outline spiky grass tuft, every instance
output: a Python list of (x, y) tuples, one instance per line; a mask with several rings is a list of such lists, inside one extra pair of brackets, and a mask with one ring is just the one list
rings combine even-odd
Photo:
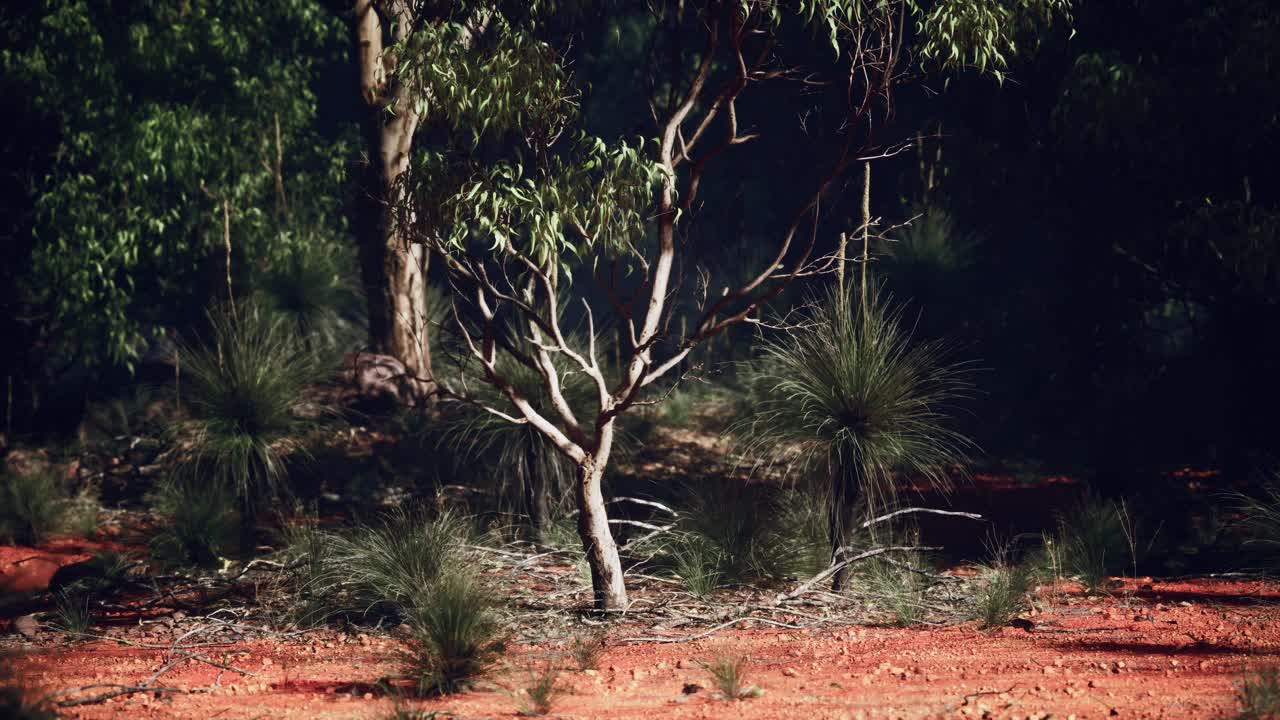
[(1078, 577), (1088, 593), (1105, 592), (1110, 577), (1125, 570), (1132, 560), (1130, 537), (1118, 504), (1095, 496), (1089, 495), (1058, 517), (1057, 547), (1063, 568), (1067, 574)]
[(303, 590), (312, 602), (309, 620), (319, 620), (335, 614), (380, 615), (401, 616), (430, 597), (431, 590), (440, 580), (465, 568), (469, 559), (465, 546), (472, 529), (464, 517), (448, 512), (436, 515), (422, 509), (397, 508), (386, 515), (380, 525), (358, 528), (348, 532), (326, 532), (311, 528), (293, 534), (293, 539), (304, 546), (293, 548), (299, 558), (305, 556)]
[(1280, 570), (1280, 473), (1265, 484), (1259, 497), (1240, 493), (1233, 493), (1228, 497), (1240, 519), (1239, 524), (1245, 536), (1245, 544), (1261, 551), (1272, 570)]
[(726, 700), (739, 700), (758, 697), (764, 693), (759, 687), (746, 684), (748, 664), (747, 657), (724, 651), (707, 660), (699, 663), (711, 676), (716, 688)]
[(439, 577), (429, 591), (429, 595), (408, 610), (406, 621), (410, 634), (409, 646), (403, 657), (406, 671), (422, 694), (446, 694), (464, 689), (490, 669), (505, 649), (506, 637), (494, 600), (494, 591), (477, 576), (463, 569), (454, 569)]
[(1027, 594), (1030, 589), (1033, 573), (1026, 565), (1016, 565), (1003, 560), (998, 560), (990, 564), (980, 567), (976, 580), (977, 588), (973, 598), (975, 614), (981, 621), (984, 628), (992, 628), (1007, 625), (1028, 607)]
[(553, 657), (544, 657), (539, 660), (530, 662), (525, 669), (525, 680), (522, 686), (513, 693), (518, 709), (518, 714), (524, 716), (544, 716), (550, 713), (557, 698), (567, 690), (559, 683), (561, 669)]
[(315, 413), (300, 413), (304, 388), (322, 378), (324, 367), (317, 354), (304, 347), (293, 330), (250, 303), (216, 309), (208, 313), (212, 332), (206, 343), (181, 347), (187, 400), (193, 418), (183, 437), (190, 447), (178, 469), (187, 482), (220, 485), (233, 491), (240, 500), (241, 552), (251, 551), (254, 499), (279, 490), (286, 473), (286, 460), (305, 451), (299, 437), (315, 423)]
[(15, 544), (32, 545), (41, 541), (49, 534), (63, 529), (70, 517), (73, 505), (63, 484), (51, 470), (38, 470), (28, 474), (6, 473), (0, 476), (0, 537)]
[(607, 634), (602, 631), (586, 631), (574, 634), (569, 642), (568, 655), (578, 669), (583, 671), (597, 669), (607, 646)]
[(93, 618), (91, 610), (92, 599), (89, 593), (64, 590), (55, 595), (54, 627), (75, 640), (87, 636), (93, 625)]
[(234, 551), (239, 523), (234, 498), (230, 491), (221, 485), (198, 487), (187, 478), (172, 478), (160, 485), (152, 498), (153, 511), (164, 521), (163, 529), (150, 541), (152, 555), (165, 565), (211, 567), (217, 564), (218, 560)]

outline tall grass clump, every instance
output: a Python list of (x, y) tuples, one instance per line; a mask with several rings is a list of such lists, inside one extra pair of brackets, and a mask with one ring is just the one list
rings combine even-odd
[(1137, 562), (1135, 540), (1120, 505), (1111, 501), (1090, 495), (1082, 499), (1073, 507), (1058, 516), (1056, 546), (1063, 573), (1078, 578), (1088, 593), (1103, 592), (1110, 578), (1123, 572)]
[(299, 411), (304, 388), (322, 377), (323, 366), (316, 354), (302, 345), (293, 329), (268, 317), (254, 304), (243, 304), (210, 311), (211, 335), (204, 343), (182, 347), (185, 393), (193, 419), (184, 438), (191, 448), (178, 470), (191, 482), (220, 486), (233, 492), (238, 502), (241, 553), (253, 551), (257, 500), (281, 487), (288, 458), (302, 450), (300, 435), (315, 422)]
[(814, 575), (826, 567), (831, 555), (825, 536), (825, 514), (808, 493), (797, 489), (783, 490), (769, 486), (710, 481), (689, 488), (671, 538), (660, 547), (672, 571), (692, 594), (705, 596), (719, 586)]
[(264, 305), (297, 333), (310, 348), (341, 350), (358, 346), (365, 322), (363, 302), (348, 274), (355, 261), (349, 251), (335, 242), (303, 242), (294, 246), (283, 259), (272, 264), (273, 271), (266, 279)]
[(421, 694), (446, 694), (467, 688), (474, 679), (486, 673), (500, 657), (506, 646), (505, 633), (492, 590), (473, 571), (457, 568), (442, 574), (407, 611), (406, 623), (409, 631), (408, 647), (403, 656), (404, 668)]
[(914, 286), (923, 284), (926, 279), (932, 279), (935, 283), (938, 276), (962, 270), (970, 265), (975, 242), (972, 236), (958, 232), (950, 215), (944, 208), (934, 205), (918, 205), (913, 208), (915, 219), (903, 227), (893, 240), (883, 246), (889, 273), (907, 276)]
[(1280, 668), (1273, 667), (1246, 673), (1236, 684), (1237, 698), (1241, 706), (1241, 711), (1236, 717), (1242, 720), (1274, 720), (1280, 717)]
[(975, 614), (985, 629), (1007, 625), (1029, 606), (1027, 596), (1030, 590), (1033, 577), (1031, 569), (1024, 565), (1011, 563), (1004, 559), (998, 559), (990, 564), (981, 566), (976, 581), (976, 589), (973, 599)]
[(710, 675), (716, 687), (726, 700), (738, 700), (758, 697), (764, 693), (758, 686), (746, 684), (748, 673), (748, 662), (746, 657), (723, 651), (718, 653), (710, 659), (698, 662)]
[(73, 509), (73, 503), (61, 481), (52, 470), (37, 470), (26, 474), (6, 473), (0, 476), (0, 538), (11, 543), (29, 545), (38, 543), (51, 533), (64, 529)]
[(381, 524), (361, 527), (345, 532), (326, 532), (310, 528), (293, 533), (297, 555), (305, 559), (303, 590), (312, 604), (308, 619), (319, 620), (331, 615), (346, 614), (403, 618), (406, 613), (431, 595), (431, 589), (447, 575), (461, 572), (473, 559), (465, 548), (472, 529), (464, 517), (453, 513), (434, 514), (419, 508), (398, 508), (386, 514)]
[(1239, 519), (1239, 525), (1245, 536), (1246, 545), (1254, 547), (1262, 552), (1272, 570), (1280, 570), (1280, 475), (1277, 475), (1264, 485), (1261, 496), (1253, 496), (1240, 493), (1232, 493), (1229, 498)]
[(164, 564), (179, 566), (213, 567), (221, 558), (236, 551), (240, 522), (236, 509), (235, 494), (222, 484), (198, 485), (187, 478), (177, 477), (161, 483), (151, 498), (152, 509), (163, 524), (162, 529), (151, 539), (150, 547), (152, 554)]
[[(833, 553), (852, 542), (859, 506), (874, 509), (890, 506), (896, 494), (894, 472), (900, 472), (938, 488), (949, 487), (949, 471), (964, 464), (973, 445), (969, 439), (948, 427), (948, 408), (971, 390), (964, 367), (949, 363), (945, 344), (931, 341), (915, 342), (902, 316), (878, 290), (856, 303), (836, 288), (790, 319), (789, 328), (766, 339), (752, 372), (751, 386), (761, 395), (745, 428), (751, 451), (766, 457), (794, 449), (813, 474), (825, 478), (829, 503), (829, 544)], [(837, 590), (846, 584), (848, 573), (841, 572), (832, 580)]]

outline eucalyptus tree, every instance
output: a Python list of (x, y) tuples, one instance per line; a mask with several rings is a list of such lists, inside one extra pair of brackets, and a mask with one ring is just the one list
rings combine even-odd
[[(567, 57), (568, 42), (549, 33), (551, 4), (517, 16), (485, 3), (458, 3), (455, 19), (423, 27), (396, 48), (399, 79), (430, 99), (446, 141), (415, 159), (404, 176), (396, 221), (438, 254), (453, 286), (453, 314), (466, 358), (456, 379), (437, 372), (441, 395), (476, 403), (468, 385), (481, 380), (500, 390), (505, 403), (479, 403), (494, 417), (538, 431), (574, 463), (579, 532), (590, 568), (595, 601), (602, 610), (624, 610), (628, 596), (600, 485), (614, 448), (619, 417), (647, 399), (659, 381), (676, 375), (695, 347), (737, 323), (757, 321), (764, 306), (796, 279), (834, 272), (835, 258), (818, 250), (820, 199), (851, 165), (906, 149), (878, 131), (892, 111), (894, 89), (926, 68), (975, 67), (1000, 75), (1022, 28), (1067, 12), (1067, 0), (809, 1), (787, 5), (769, 1), (707, 2), (652, 2), (641, 22), (648, 39), (641, 77), (632, 89), (650, 109), (653, 136), (630, 140), (590, 135), (578, 112), (581, 90)], [(699, 208), (699, 194), (725, 156), (748, 151), (757, 138), (744, 99), (785, 84), (820, 89), (823, 128), (808, 151), (819, 163), (760, 266), (729, 287), (700, 271), (698, 315), (678, 336), (671, 328), (672, 300), (683, 279), (676, 266), (698, 240), (687, 218)], [(537, 407), (504, 370), (504, 357), (536, 373), (550, 402)], [(620, 329), (625, 339), (617, 365), (608, 365), (597, 336), (606, 321)], [(574, 404), (564, 391), (566, 375), (583, 375), (593, 390), (590, 404)], [(463, 43), (476, 12), (489, 21), (471, 43)], [(513, 339), (504, 328), (515, 326), (521, 336)]]

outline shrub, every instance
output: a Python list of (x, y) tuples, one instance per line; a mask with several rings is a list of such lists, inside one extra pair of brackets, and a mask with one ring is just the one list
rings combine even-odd
[(219, 559), (235, 550), (239, 523), (233, 493), (222, 485), (197, 487), (188, 479), (172, 479), (161, 484), (152, 497), (152, 509), (163, 521), (165, 527), (150, 541), (151, 553), (162, 562), (171, 565), (209, 567), (216, 565)]
[(51, 470), (39, 470), (28, 474), (6, 473), (0, 476), (0, 537), (15, 544), (32, 545), (41, 541), (49, 534), (63, 529), (71, 517), (73, 505), (63, 484)]
[(745, 656), (736, 655), (726, 652), (721, 652), (708, 661), (700, 661), (700, 665), (710, 674), (717, 688), (725, 699), (732, 700), (748, 699), (762, 695), (763, 691), (756, 686), (745, 684), (747, 673), (747, 660)]
[(454, 566), (438, 577), (407, 612), (406, 620), (410, 635), (408, 650), (404, 653), (405, 669), (423, 694), (450, 693), (466, 688), (474, 679), (486, 673), (500, 656), (505, 647), (505, 633), (495, 606), (493, 591), (477, 576), (463, 567)]
[(697, 534), (685, 533), (676, 536), (667, 546), (675, 576), (680, 580), (686, 590), (697, 597), (704, 598), (720, 586), (722, 574), (721, 568), (726, 565), (726, 555), (710, 540)]
[(254, 498), (277, 489), (285, 474), (286, 458), (303, 448), (297, 438), (315, 421), (298, 412), (303, 389), (322, 377), (322, 363), (300, 343), (292, 329), (270, 319), (253, 304), (242, 304), (209, 312), (212, 334), (205, 344), (181, 347), (185, 381), (184, 391), (193, 420), (184, 439), (190, 442), (190, 451), (185, 455), (180, 474), (189, 482), (230, 489), (239, 500), (240, 550), (247, 554), (253, 550)]
[(1274, 667), (1245, 674), (1236, 684), (1237, 697), (1241, 705), (1241, 711), (1237, 717), (1243, 720), (1272, 720), (1280, 716), (1280, 669)]
[[(751, 373), (750, 385), (758, 395), (754, 410), (743, 426), (750, 451), (769, 458), (799, 450), (801, 462), (828, 483), (827, 497), (834, 521), (829, 542), (833, 550), (850, 542), (860, 506), (873, 509), (886, 507), (895, 495), (894, 471), (901, 471), (942, 489), (948, 487), (950, 469), (965, 464), (972, 442), (946, 426), (948, 405), (966, 396), (970, 387), (963, 367), (946, 363), (946, 346), (936, 342), (914, 342), (907, 325), (879, 292), (861, 300), (865, 305), (851, 303), (843, 293), (834, 290), (791, 320), (792, 329), (766, 341)], [(836, 588), (843, 585), (846, 572), (834, 578)]]

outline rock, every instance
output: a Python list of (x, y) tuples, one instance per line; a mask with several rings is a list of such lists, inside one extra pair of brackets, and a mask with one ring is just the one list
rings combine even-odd
[(690, 695), (695, 694), (704, 689), (703, 686), (695, 682), (688, 682), (683, 685), (682, 692), (685, 695)]
[(32, 639), (39, 633), (40, 625), (34, 615), (28, 614), (16, 618), (12, 624), (13, 631), (17, 634), (27, 639)]
[(796, 670), (792, 667), (788, 667), (783, 670), (782, 674), (787, 677), (796, 677), (798, 674)]

